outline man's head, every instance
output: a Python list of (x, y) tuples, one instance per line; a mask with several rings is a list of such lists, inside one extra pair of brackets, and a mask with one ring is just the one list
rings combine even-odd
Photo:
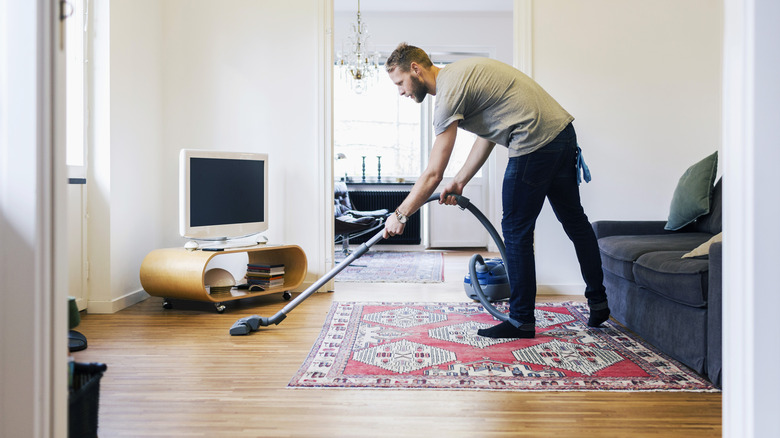
[(385, 67), (391, 79), (397, 86), (401, 95), (410, 97), (419, 103), (423, 101), (425, 97), (428, 93), (435, 94), (435, 75), (432, 71), (436, 70), (427, 54), (420, 48), (403, 43), (401, 43), (391, 54), (385, 63)]
[(432, 62), (426, 52), (419, 48), (402, 42), (389, 56), (385, 64), (386, 71), (389, 73), (397, 68), (398, 68), (403, 72), (409, 72), (413, 62), (418, 64), (424, 68), (429, 68), (432, 66)]

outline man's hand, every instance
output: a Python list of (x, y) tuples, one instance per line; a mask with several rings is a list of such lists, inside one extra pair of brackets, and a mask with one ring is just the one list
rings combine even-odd
[(439, 202), (441, 204), (453, 205), (457, 205), (457, 199), (453, 196), (446, 196), (454, 194), (462, 195), (463, 189), (463, 185), (461, 185), (454, 180), (446, 185), (444, 189), (441, 192)]
[(385, 240), (391, 236), (400, 235), (404, 232), (405, 224), (401, 224), (396, 215), (397, 214), (391, 214), (387, 219), (385, 223), (385, 228), (383, 236)]
[(457, 200), (452, 196), (446, 196), (444, 195), (453, 194), (462, 195), (463, 189), (485, 162), (496, 144), (478, 136), (474, 143), (465, 163), (450, 183), (447, 184), (441, 193), (439, 204), (457, 205)]

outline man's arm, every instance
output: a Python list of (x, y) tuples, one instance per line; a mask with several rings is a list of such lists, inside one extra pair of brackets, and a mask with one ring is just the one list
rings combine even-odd
[(480, 137), (477, 137), (467, 158), (464, 164), (451, 182), (441, 191), (440, 203), (445, 203), (451, 205), (456, 205), (457, 201), (453, 198), (447, 198), (444, 194), (462, 194), (464, 187), (484, 164), (494, 148), (495, 143)]
[[(457, 133), (457, 122), (453, 122), (444, 132), (436, 136), (427, 167), (412, 188), (409, 194), (397, 209), (403, 214), (409, 216), (416, 212), (431, 195), (442, 180), (454, 146)], [(403, 233), (404, 225), (399, 222), (396, 215), (392, 214), (386, 221), (384, 238)]]

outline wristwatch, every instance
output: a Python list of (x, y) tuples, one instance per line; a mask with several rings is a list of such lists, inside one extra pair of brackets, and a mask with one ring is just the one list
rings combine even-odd
[(396, 216), (398, 220), (401, 224), (406, 224), (408, 220), (408, 217), (404, 214), (400, 212), (401, 211), (397, 209), (395, 212)]

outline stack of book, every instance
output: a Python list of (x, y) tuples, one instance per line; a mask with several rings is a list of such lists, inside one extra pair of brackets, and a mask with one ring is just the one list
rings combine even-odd
[(251, 263), (247, 265), (247, 271), (246, 276), (248, 285), (250, 290), (266, 290), (272, 287), (281, 286), (284, 284), (284, 264), (251, 264)]

